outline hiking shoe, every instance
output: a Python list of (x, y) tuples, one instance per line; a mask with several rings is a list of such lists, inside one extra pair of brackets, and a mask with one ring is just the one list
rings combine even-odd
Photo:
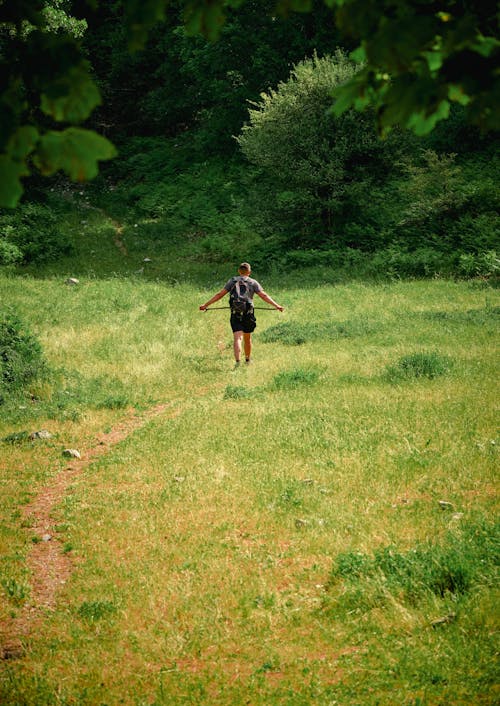
[(240, 366), (240, 361), (235, 361), (234, 368), (234, 369), (238, 369)]
[(251, 363), (251, 359), (246, 359), (245, 362), (246, 365), (250, 365)]

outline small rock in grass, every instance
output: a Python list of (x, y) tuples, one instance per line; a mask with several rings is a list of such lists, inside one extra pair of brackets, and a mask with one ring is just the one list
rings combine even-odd
[(79, 284), (79, 280), (76, 278), (71, 277), (66, 280), (66, 284), (72, 286)]
[(448, 624), (454, 621), (456, 617), (456, 613), (452, 612), (442, 617), (436, 619), (431, 622), (431, 626), (433, 627), (437, 627), (443, 625)]
[(64, 456), (69, 457), (80, 459), (81, 455), (79, 451), (75, 449), (66, 449), (62, 452)]
[(43, 439), (50, 439), (52, 436), (48, 430), (43, 429), (38, 431), (32, 432), (29, 436), (30, 440)]
[(307, 526), (308, 522), (307, 520), (298, 518), (295, 521), (295, 525), (297, 528), (301, 528)]
[(44, 534), (41, 539), (42, 539), (43, 542), (48, 542), (52, 539), (52, 535), (48, 534)]
[(453, 507), (452, 503), (443, 500), (439, 500), (438, 503), (440, 506), (442, 510), (451, 510), (454, 508)]
[(5, 660), (9, 660), (20, 659), (23, 655), (23, 646), (19, 643), (10, 643), (12, 644), (7, 644), (0, 648), (0, 659)]

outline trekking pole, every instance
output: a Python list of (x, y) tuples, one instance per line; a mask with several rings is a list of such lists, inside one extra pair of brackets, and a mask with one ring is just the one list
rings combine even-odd
[[(229, 308), (232, 308), (228, 306), (224, 306), (222, 307), (208, 307), (204, 310), (205, 312), (213, 310), (231, 309)], [(277, 311), (278, 310), (273, 307), (254, 307), (254, 309), (265, 310), (273, 311)]]

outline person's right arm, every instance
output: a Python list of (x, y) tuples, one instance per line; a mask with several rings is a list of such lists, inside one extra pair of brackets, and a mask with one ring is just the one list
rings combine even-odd
[(207, 309), (210, 305), (218, 301), (224, 297), (228, 292), (225, 288), (223, 288), (218, 292), (209, 300), (204, 304), (199, 307), (199, 309), (203, 311)]

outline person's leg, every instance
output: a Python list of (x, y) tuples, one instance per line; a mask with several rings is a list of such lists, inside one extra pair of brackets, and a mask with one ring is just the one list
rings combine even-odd
[(244, 350), (245, 354), (246, 361), (250, 360), (252, 348), (252, 344), (251, 333), (243, 333)]
[(236, 362), (240, 361), (241, 352), (243, 335), (243, 331), (234, 331), (233, 334), (233, 343), (234, 357)]

